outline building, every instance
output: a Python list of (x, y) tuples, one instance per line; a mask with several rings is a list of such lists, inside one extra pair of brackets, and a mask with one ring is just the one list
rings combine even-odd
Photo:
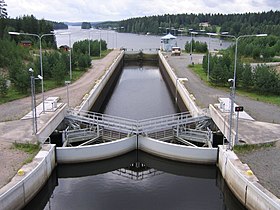
[(60, 50), (68, 52), (66, 51), (69, 51), (70, 47), (69, 49), (69, 46), (65, 45), (63, 45), (59, 47)]
[(19, 44), (21, 45), (19, 46), (27, 47), (31, 47), (32, 46), (32, 42), (27, 40), (23, 41), (22, 40)]
[(177, 43), (176, 38), (178, 38), (172, 35), (173, 34), (168, 33), (166, 36), (162, 37), (161, 38), (161, 49), (164, 51), (170, 52), (173, 49), (171, 48), (177, 46)]

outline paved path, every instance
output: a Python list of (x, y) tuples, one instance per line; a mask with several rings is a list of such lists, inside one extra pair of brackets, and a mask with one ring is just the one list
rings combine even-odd
[[(229, 97), (229, 92), (228, 92), (207, 86), (202, 80), (187, 67), (190, 63), (190, 56), (186, 54), (182, 54), (182, 56), (168, 56), (168, 62), (175, 71), (178, 77), (187, 77), (190, 81), (185, 83), (185, 84), (189, 92), (193, 94), (196, 98), (196, 102), (199, 106), (203, 108), (207, 108), (209, 104), (213, 104), (218, 103), (218, 97)], [(259, 121), (267, 122), (272, 123), (276, 123), (280, 124), (280, 107), (275, 105), (265, 103), (249, 99), (249, 98), (237, 95), (236, 98), (236, 104), (244, 106), (245, 111), (255, 119)], [(202, 59), (202, 55), (194, 54), (193, 59), (194, 63), (201, 63)]]
[[(31, 98), (28, 97), (0, 105), (0, 177), (0, 188), (6, 184), (16, 173), (23, 163), (26, 157), (25, 153), (12, 149), (12, 143), (15, 142), (37, 141), (32, 133), (32, 119), (19, 120), (31, 110)], [(80, 104), (84, 95), (90, 91), (94, 85), (95, 81), (99, 79), (121, 51), (115, 50), (101, 60), (96, 60), (92, 61), (92, 66), (80, 79), (69, 86), (70, 100), (70, 106), (76, 106)], [(45, 92), (45, 99), (49, 96), (58, 96), (64, 104), (67, 100), (66, 87), (62, 87)], [(38, 120), (38, 131), (54, 114), (54, 112), (46, 112), (45, 114), (41, 114)], [(41, 102), (41, 96), (40, 94), (36, 96), (38, 100), (37, 104)]]
[[(121, 51), (115, 50), (110, 53), (104, 58), (99, 60), (92, 60), (92, 67), (77, 81), (69, 85), (70, 102), (70, 106), (74, 107), (81, 103), (83, 96), (94, 86), (94, 82), (102, 76), (107, 67), (109, 67), (120, 52)], [(31, 97), (27, 97), (22, 99), (17, 100), (0, 105), (0, 122), (15, 120), (19, 120), (21, 118), (31, 110)], [(56, 96), (60, 98), (62, 103), (66, 103), (67, 101), (66, 87), (61, 87), (45, 92), (45, 99), (49, 96)], [(41, 93), (36, 95), (37, 101), (38, 105), (42, 100)]]

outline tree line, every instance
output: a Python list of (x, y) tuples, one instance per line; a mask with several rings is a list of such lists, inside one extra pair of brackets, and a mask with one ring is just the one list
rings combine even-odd
[[(29, 68), (33, 68), (35, 76), (40, 74), (40, 60), (39, 41), (38, 37), (20, 35), (20, 36), (11, 35), (7, 32), (11, 31), (36, 34), (50, 34), (54, 29), (54, 22), (42, 20), (37, 20), (33, 15), (29, 16), (25, 16), (13, 19), (6, 17), (4, 17), (1, 12), (0, 23), (0, 95), (2, 98), (7, 96), (10, 89), (12, 89), (24, 95), (29, 93), (30, 87), (30, 75), (28, 71)], [(58, 50), (56, 46), (55, 36), (47, 36), (42, 39), (42, 60), (44, 76), (44, 81), (54, 82), (58, 85), (63, 84), (65, 79), (68, 79), (69, 75), (70, 61), (70, 55), (67, 49)], [(83, 71), (91, 66), (91, 58), (88, 53), (89, 40), (85, 40), (73, 44), (71, 60), (73, 71)], [(99, 40), (91, 41), (90, 40), (91, 52), (91, 56), (95, 56), (100, 54)], [(26, 47), (20, 45), (22, 40), (29, 40), (31, 44), (30, 46)], [(101, 39), (101, 50), (107, 50), (107, 43)], [(3, 10), (3, 0), (0, 0), (0, 9)]]
[[(269, 94), (280, 95), (280, 75), (277, 70), (273, 68), (266, 65), (258, 65), (254, 67), (249, 64), (243, 63), (239, 57), (237, 62), (236, 75), (236, 87), (242, 88), (246, 90), (257, 92), (261, 94)], [(213, 85), (220, 86), (228, 86), (228, 79), (233, 78), (234, 70), (234, 55), (229, 50), (224, 52), (217, 55), (209, 55), (209, 77), (210, 81)], [(208, 72), (208, 53), (203, 58), (203, 69), (206, 75)]]
[[(266, 12), (253, 13), (235, 14), (169, 14), (153, 16), (133, 18), (128, 19), (120, 21), (119, 22), (114, 22), (114, 28), (117, 23), (118, 25), (118, 29), (120, 32), (139, 33), (144, 33), (159, 34), (171, 32), (173, 34), (177, 35), (181, 33), (178, 29), (184, 29), (185, 33), (189, 29), (199, 30), (202, 29), (206, 30), (206, 32), (215, 32), (226, 31), (233, 35), (238, 36), (244, 34), (249, 34), (266, 33), (278, 36), (280, 33), (280, 11), (270, 11)], [(104, 23), (100, 23), (95, 26), (99, 27), (107, 27), (109, 26), (108, 22)], [(206, 22), (210, 25), (207, 27), (203, 27), (199, 24), (205, 22)]]

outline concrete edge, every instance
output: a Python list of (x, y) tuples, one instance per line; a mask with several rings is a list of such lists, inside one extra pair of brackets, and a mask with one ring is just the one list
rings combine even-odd
[(234, 152), (230, 150), (228, 150), (223, 146), (219, 146), (219, 155), (218, 166), (221, 172), (223, 177), (231, 190), (244, 206), (250, 209), (262, 210), (263, 209), (280, 209), (280, 199), (267, 190), (261, 185), (260, 185), (256, 176), (250, 173), (250, 169), (247, 164), (242, 163)]
[[(218, 127), (224, 135), (227, 139), (229, 135), (229, 127), (230, 127), (227, 121), (218, 111), (212, 104), (209, 104), (209, 108), (210, 116), (214, 122)], [(235, 139), (236, 134), (235, 130), (232, 130), (232, 139)]]
[(90, 91), (83, 99), (79, 106), (77, 107), (79, 111), (87, 111), (90, 109), (97, 99), (102, 90), (105, 86), (107, 82), (111, 76), (117, 65), (118, 65), (124, 54), (124, 51), (120, 51), (122, 52), (114, 59), (112, 64), (107, 68), (105, 72), (102, 76), (96, 83), (92, 89)]
[(190, 112), (193, 116), (197, 116), (201, 114), (202, 112), (198, 106), (196, 104), (188, 91), (185, 86), (178, 81), (176, 80), (178, 79), (176, 75), (161, 52), (159, 51), (158, 50), (159, 58), (161, 60), (172, 81), (175, 87), (177, 82), (177, 89), (178, 93), (181, 97), (183, 101), (187, 107)]
[(44, 185), (46, 181), (47, 181), (56, 165), (55, 160), (55, 145), (47, 144), (49, 145), (42, 145), (42, 149), (39, 152), (35, 157), (32, 162), (23, 166), (20, 170), (7, 185), (0, 189), (0, 209), (4, 210), (15, 209), (20, 209), (24, 207), (38, 192)]
[(57, 110), (54, 115), (54, 116), (51, 117), (37, 133), (37, 139), (40, 143), (44, 143), (46, 139), (50, 138), (49, 137), (58, 126), (63, 120), (64, 119), (66, 114), (67, 104), (64, 104), (63, 106), (58, 109)]

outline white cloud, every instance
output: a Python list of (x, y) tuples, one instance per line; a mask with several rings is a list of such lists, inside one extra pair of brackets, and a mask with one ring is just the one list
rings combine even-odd
[(6, 0), (8, 13), (12, 17), (22, 16), (27, 14), (29, 15), (33, 14), (38, 19), (44, 18), (45, 19), (59, 21), (94, 21), (117, 20), (126, 19), (132, 17), (146, 16), (163, 14), (194, 13), (222, 13), (227, 14), (232, 13), (259, 12), (273, 10), (280, 10), (280, 0), (225, 0), (221, 1), (213, 0), (146, 0), (139, 1), (129, 0), (102, 0), (104, 1), (96, 0), (67, 0), (53, 1), (37, 0)]

